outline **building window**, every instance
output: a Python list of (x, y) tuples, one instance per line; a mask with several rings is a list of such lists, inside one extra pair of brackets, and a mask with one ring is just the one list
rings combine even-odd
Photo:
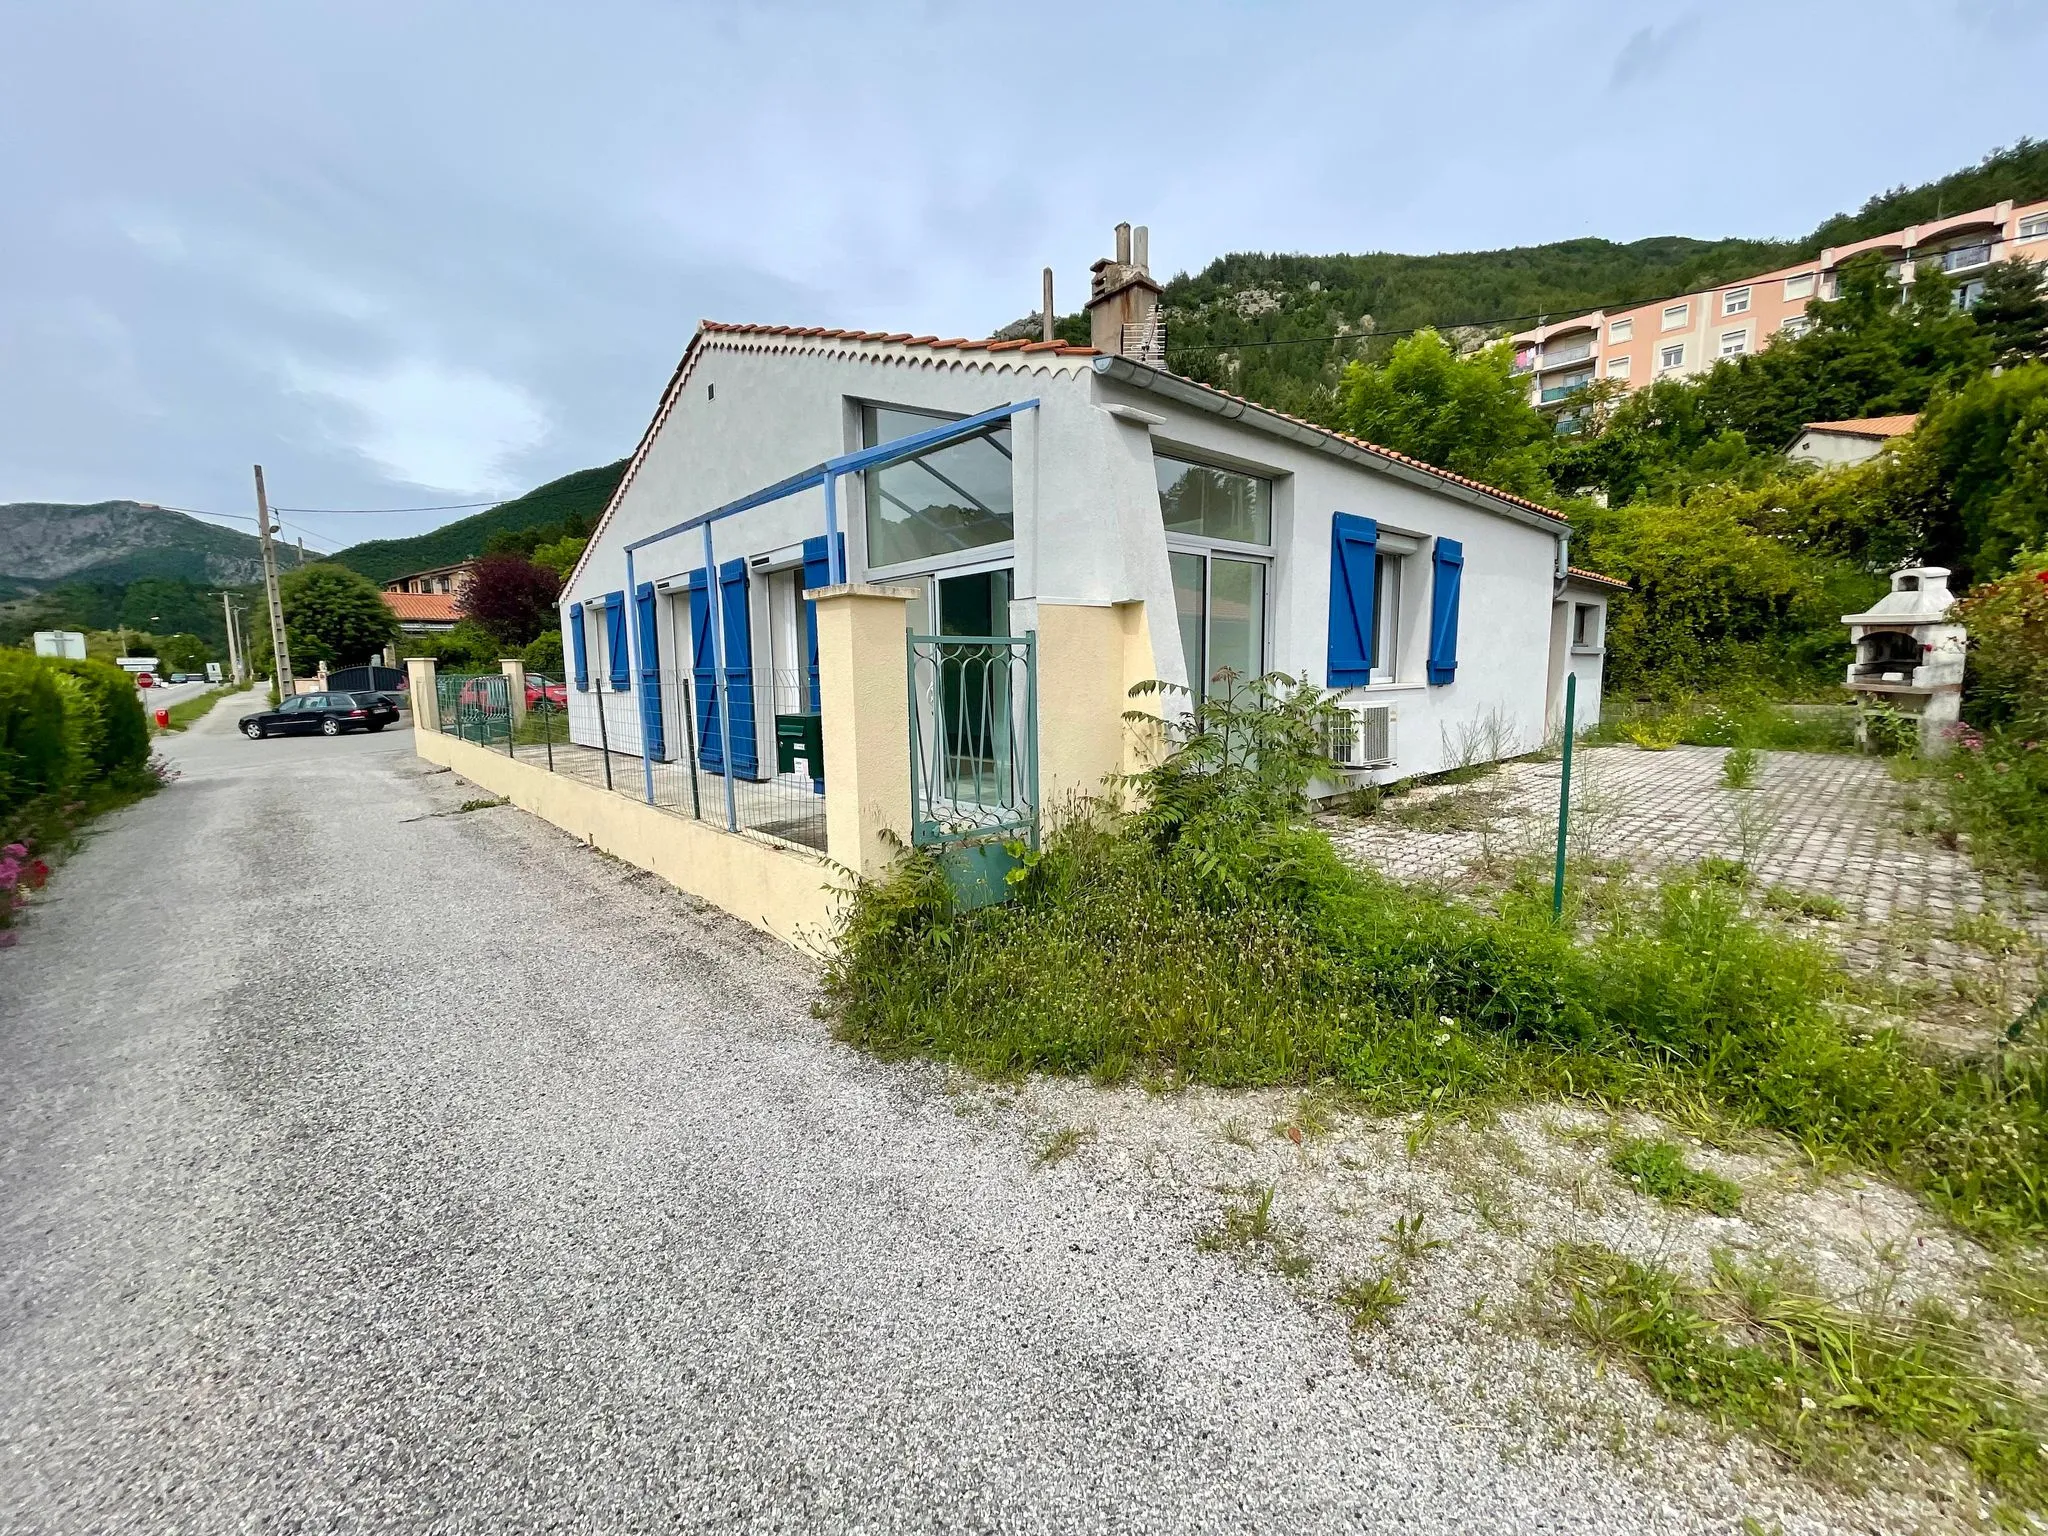
[(1981, 300), (1985, 287), (1984, 279), (1969, 279), (1959, 284), (1954, 291), (1952, 302), (1954, 307), (1964, 310), (1972, 309)]
[(1743, 355), (1747, 350), (1748, 333), (1746, 329), (1738, 329), (1725, 332), (1721, 335), (1719, 351), (1721, 357), (1733, 357)]
[(1399, 665), (1398, 644), (1401, 616), (1401, 601), (1404, 561), (1402, 556), (1381, 550), (1375, 561), (1374, 633), (1372, 637), (1371, 678), (1372, 682), (1392, 682), (1397, 679)]
[(1180, 460), (1163, 455), (1155, 455), (1155, 470), (1166, 532), (1194, 538), (1269, 546), (1272, 540), (1271, 481), (1260, 477)]
[(1751, 288), (1746, 286), (1726, 291), (1723, 296), (1722, 306), (1724, 315), (1732, 315), (1747, 312), (1750, 307)]
[(1662, 329), (1668, 330), (1682, 328), (1689, 322), (1689, 303), (1681, 303), (1666, 307), (1662, 314)]
[(1154, 456), (1163, 523), (1173, 546), (1169, 551), (1178, 625), (1191, 684), (1214, 696), (1223, 696), (1231, 685), (1264, 675), (1269, 564), (1264, 558), (1248, 557), (1222, 545), (1270, 546), (1272, 539), (1272, 484), (1261, 477), (1159, 455)]
[(1666, 369), (1681, 368), (1684, 363), (1684, 344), (1668, 345), (1660, 350), (1660, 367)]
[(1601, 643), (1600, 605), (1593, 603), (1575, 603), (1573, 609), (1572, 645), (1575, 650), (1597, 650)]
[(2020, 220), (2017, 229), (2017, 239), (2024, 241), (2048, 237), (2048, 212), (2026, 216)]
[(1633, 333), (1633, 318), (1627, 318), (1613, 321), (1609, 328), (1609, 340), (1616, 343), (1631, 340)]
[(1783, 297), (1785, 301), (1790, 302), (1808, 299), (1813, 296), (1815, 289), (1815, 274), (1807, 273), (1784, 278), (1783, 289)]
[[(867, 546), (866, 563), (870, 568), (890, 566), (1010, 541), (1014, 532), (1011, 466), (1011, 433), (1006, 423), (974, 437), (865, 473)], [(862, 406), (864, 443), (871, 447), (931, 430), (955, 418), (879, 405)]]
[(1624, 379), (1629, 377), (1631, 369), (1631, 358), (1626, 355), (1609, 357), (1606, 362), (1607, 376), (1611, 378)]
[(1811, 321), (1802, 315), (1788, 318), (1783, 323), (1780, 329), (1782, 334), (1791, 340), (1796, 340), (1809, 332), (1811, 328)]

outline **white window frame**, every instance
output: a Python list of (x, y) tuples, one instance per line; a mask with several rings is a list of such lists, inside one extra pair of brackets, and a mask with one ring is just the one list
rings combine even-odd
[(1608, 378), (1629, 378), (1631, 371), (1631, 356), (1624, 354), (1610, 357), (1606, 360), (1606, 370)]
[(1725, 291), (1722, 297), (1722, 312), (1724, 316), (1747, 313), (1751, 305), (1751, 288), (1747, 285)]
[[(1198, 670), (1187, 657), (1182, 658), (1189, 667), (1189, 687), (1196, 698), (1206, 697), (1209, 630), (1214, 611), (1213, 588), (1213, 561), (1219, 557), (1263, 566), (1264, 596), (1260, 643), (1261, 671), (1274, 670), (1276, 543), (1258, 544), (1166, 530), (1164, 537), (1169, 553), (1186, 553), (1203, 558), (1202, 660)], [(1277, 542), (1280, 529), (1280, 473), (1223, 462), (1171, 443), (1154, 440), (1153, 455), (1265, 481), (1267, 486), (1267, 503), (1271, 534)], [(1155, 496), (1155, 507), (1163, 529), (1164, 513)], [(1179, 615), (1176, 604), (1175, 618), (1177, 634)]]
[(1780, 327), (1780, 331), (1791, 339), (1796, 340), (1809, 333), (1813, 324), (1804, 314), (1786, 318)]
[(1659, 371), (1685, 367), (1685, 344), (1680, 342), (1665, 345), (1659, 349)]
[(2016, 236), (2017, 241), (2030, 241), (2048, 237), (2048, 211), (2025, 216), (2018, 221)]
[(1633, 340), (1633, 317), (1612, 321), (1609, 326), (1609, 343), (1617, 343)]
[[(1575, 601), (1572, 605), (1570, 647), (1573, 654), (1599, 654), (1604, 647), (1604, 605), (1597, 602)], [(1581, 638), (1580, 621), (1583, 616), (1590, 621), (1587, 626), (1591, 638)]]
[[(1725, 358), (1747, 355), (1749, 350), (1749, 332), (1747, 326), (1732, 330), (1724, 331), (1719, 338), (1719, 349), (1718, 356)], [(1731, 340), (1735, 343), (1734, 348), (1730, 347)]]
[(1661, 330), (1667, 331), (1683, 329), (1690, 323), (1690, 306), (1688, 301), (1665, 307), (1662, 313)]
[(1787, 302), (1792, 302), (1813, 297), (1816, 291), (1816, 275), (1810, 272), (1786, 277), (1783, 281), (1783, 299)]

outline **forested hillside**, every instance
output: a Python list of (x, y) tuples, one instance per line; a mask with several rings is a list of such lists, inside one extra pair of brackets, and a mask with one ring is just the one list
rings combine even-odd
[(614, 463), (572, 473), (545, 484), (517, 498), (423, 534), (405, 538), (368, 541), (348, 547), (328, 557), (380, 582), (404, 573), (460, 562), (485, 552), (494, 536), (596, 520), (624, 474), (626, 459)]
[[(1690, 291), (1781, 265), (1904, 225), (1999, 202), (2048, 198), (2048, 144), (2024, 141), (1931, 183), (1874, 195), (1857, 212), (1834, 215), (1805, 236), (1780, 239), (1656, 237), (1623, 244), (1594, 237), (1490, 251), (1421, 255), (1378, 253), (1355, 255), (1229, 254), (1165, 284), (1170, 366), (1176, 371), (1313, 419), (1328, 419), (1342, 366), (1353, 359), (1381, 360), (1392, 337), (1429, 325), (1451, 334), (1465, 326), (1487, 336), (1502, 335), (1534, 320)], [(1087, 340), (1086, 316), (1063, 316), (1058, 329), (1067, 340)]]

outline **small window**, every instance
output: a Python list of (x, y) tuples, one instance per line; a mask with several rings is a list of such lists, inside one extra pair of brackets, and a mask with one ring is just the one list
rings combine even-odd
[(1781, 333), (1790, 339), (1796, 340), (1809, 332), (1811, 328), (1811, 321), (1802, 315), (1786, 318), (1781, 327)]
[(2023, 217), (2018, 223), (2017, 238), (2023, 241), (2048, 237), (2048, 211)]
[(1601, 642), (1600, 605), (1591, 603), (1578, 603), (1574, 605), (1572, 643), (1575, 650), (1596, 650)]
[(1682, 328), (1689, 323), (1689, 303), (1681, 303), (1665, 307), (1662, 316), (1662, 329), (1668, 330)]
[(1725, 291), (1722, 306), (1724, 316), (1747, 312), (1750, 307), (1751, 288), (1746, 286)]
[(1611, 378), (1628, 378), (1631, 370), (1631, 359), (1627, 354), (1608, 358), (1606, 362), (1607, 376)]
[(1747, 350), (1748, 333), (1746, 329), (1738, 329), (1725, 332), (1721, 335), (1719, 351), (1721, 357), (1732, 357), (1744, 355)]
[(1165, 529), (1170, 534), (1267, 546), (1272, 542), (1272, 489), (1270, 480), (1244, 473), (1202, 465), (1155, 454), (1155, 471)]
[(1682, 343), (1663, 347), (1660, 353), (1660, 367), (1667, 369), (1679, 368), (1684, 365), (1685, 350)]
[(1788, 302), (1809, 299), (1815, 292), (1815, 278), (1813, 273), (1806, 273), (1784, 278), (1783, 289), (1783, 299)]
[[(865, 473), (868, 566), (889, 566), (1004, 542), (1014, 537), (1010, 432), (1007, 423), (980, 434)], [(880, 405), (862, 407), (864, 446), (875, 447), (944, 426), (954, 418)]]
[(1614, 320), (1609, 326), (1609, 341), (1614, 342), (1624, 342), (1633, 338), (1633, 318)]
[(1371, 675), (1374, 682), (1394, 682), (1399, 674), (1398, 639), (1401, 615), (1401, 593), (1404, 560), (1401, 556), (1383, 552), (1378, 555), (1375, 566), (1374, 633), (1372, 638)]

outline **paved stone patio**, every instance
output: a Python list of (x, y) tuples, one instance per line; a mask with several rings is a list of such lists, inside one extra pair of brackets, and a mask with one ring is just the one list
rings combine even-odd
[[(2002, 955), (1969, 937), (1970, 919), (1986, 912), (2048, 947), (2048, 897), (2036, 887), (1986, 880), (1962, 850), (1907, 831), (1907, 791), (1877, 759), (1845, 754), (1764, 752), (1752, 788), (1732, 791), (1721, 783), (1724, 748), (1680, 747), (1658, 752), (1620, 746), (1582, 748), (1575, 754), (1571, 841), (1574, 856), (1621, 861), (1646, 874), (1716, 856), (1746, 862), (1761, 888), (1776, 886), (1834, 897), (1844, 908), (1843, 920), (1810, 925), (1855, 968), (1959, 994), (1965, 1011), (1995, 1017), (2039, 983), (2034, 956)], [(1426, 787), (1390, 800), (1370, 819), (1328, 814), (1322, 821), (1342, 854), (1403, 881), (1479, 887), (1496, 881), (1520, 858), (1547, 857), (1555, 842), (1560, 763), (1515, 762), (1470, 785)]]

